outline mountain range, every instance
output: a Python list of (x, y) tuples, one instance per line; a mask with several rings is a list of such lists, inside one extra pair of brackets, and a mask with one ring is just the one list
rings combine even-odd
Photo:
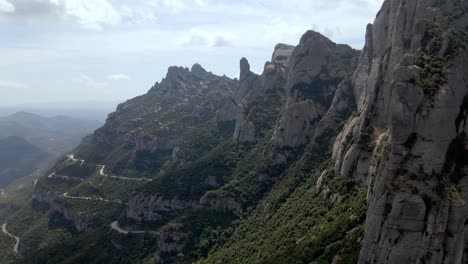
[(24, 112), (18, 112), (8, 116), (0, 117), (0, 187), (4, 187), (17, 178), (26, 176), (39, 169), (47, 167), (61, 155), (71, 150), (79, 144), (84, 136), (92, 133), (94, 129), (102, 124), (98, 121), (89, 121), (63, 116), (45, 117), (30, 113)]
[[(103, 126), (84, 139), (71, 155), (60, 159), (26, 192), (21, 200), (0, 200), (0, 219), (20, 241), (17, 254), (9, 253), (2, 260), (14, 263), (358, 263), (467, 263), (468, 215), (468, 140), (466, 136), (468, 111), (468, 2), (463, 0), (385, 0), (373, 24), (367, 25), (365, 46), (360, 51), (343, 44), (338, 44), (317, 32), (309, 31), (302, 36), (298, 45), (277, 44), (262, 74), (253, 73), (246, 58), (240, 59), (238, 80), (214, 75), (196, 63), (190, 68), (170, 67), (165, 78), (153, 85), (147, 93), (120, 104)], [(13, 239), (3, 241), (0, 237), (0, 245), (13, 245)]]

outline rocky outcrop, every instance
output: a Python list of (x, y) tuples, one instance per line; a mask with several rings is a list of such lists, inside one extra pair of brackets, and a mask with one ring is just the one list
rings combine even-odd
[(198, 204), (198, 201), (185, 201), (175, 198), (170, 199), (166, 199), (158, 194), (136, 193), (130, 198), (127, 208), (127, 213), (126, 211), (127, 218), (140, 222), (156, 222), (165, 220), (174, 215), (182, 210), (190, 208), (196, 208)]
[(392, 1), (386, 0), (373, 25), (368, 26), (366, 44), (351, 82), (357, 102), (357, 114), (349, 119), (336, 141), (333, 151), (336, 172), (345, 175), (351, 175), (368, 186), (368, 199), (369, 205), (359, 263), (464, 263), (466, 256), (465, 240), (468, 236), (466, 222), (468, 218), (466, 203), (467, 195), (468, 147), (466, 135), (467, 127), (459, 125), (466, 115), (462, 102), (467, 95), (468, 59), (465, 34), (468, 23), (466, 12), (468, 5), (467, 1), (397, 0)]
[(41, 203), (46, 203), (49, 207), (49, 213), (52, 215), (57, 214), (63, 217), (67, 220), (71, 222), (78, 232), (83, 232), (87, 230), (89, 225), (89, 220), (85, 217), (78, 215), (74, 209), (67, 206), (64, 202), (59, 199), (55, 193), (49, 190), (38, 188), (36, 188), (33, 195), (33, 199)]
[(226, 211), (233, 212), (239, 214), (243, 212), (242, 205), (236, 201), (235, 197), (232, 197), (229, 192), (224, 191), (220, 190), (210, 191), (205, 194), (205, 195), (201, 197), (199, 202), (202, 207), (208, 209), (219, 211)]
[(155, 255), (155, 259), (157, 263), (186, 264), (190, 263), (190, 261), (184, 257), (181, 253), (186, 246), (188, 236), (187, 232), (183, 230), (181, 225), (170, 223), (160, 229), (158, 237), (158, 248)]
[(242, 205), (236, 201), (234, 197), (230, 197), (228, 192), (219, 191), (219, 190), (217, 191), (209, 191), (197, 201), (187, 201), (181, 200), (176, 197), (169, 199), (157, 194), (141, 193), (136, 193), (130, 198), (126, 214), (127, 218), (139, 222), (160, 222), (168, 219), (186, 209), (207, 209), (219, 211), (231, 211), (237, 213), (242, 213)]
[(355, 60), (357, 52), (348, 46), (344, 45), (338, 45), (322, 35), (313, 31), (308, 31), (301, 39), (300, 43), (295, 49), (290, 60), (290, 66), (286, 91), (287, 95), (285, 108), (282, 114), (274, 135), (275, 144), (280, 148), (287, 148), (296, 149), (305, 144), (311, 139), (318, 124), (325, 112), (327, 112), (332, 102), (335, 92), (339, 84), (354, 70)]
[(271, 62), (266, 62), (262, 75), (256, 75), (250, 71), (250, 66), (246, 58), (242, 58), (240, 62), (240, 73), (239, 86), (235, 98), (238, 108), (234, 136), (234, 140), (241, 142), (254, 143), (258, 141), (264, 134), (268, 130), (274, 126), (277, 115), (284, 102), (286, 79), (291, 55), (295, 47), (284, 44), (277, 44), (272, 56)]

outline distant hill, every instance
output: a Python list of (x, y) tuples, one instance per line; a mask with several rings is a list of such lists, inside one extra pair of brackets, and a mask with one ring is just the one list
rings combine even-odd
[(0, 140), (0, 187), (5, 186), (15, 179), (29, 174), (40, 167), (39, 166), (50, 159), (51, 155), (43, 151), (39, 148), (33, 145), (21, 137), (12, 136)]
[(27, 176), (39, 168), (43, 168), (52, 162), (61, 155), (71, 150), (81, 142), (82, 138), (92, 133), (95, 129), (101, 125), (101, 122), (95, 121), (83, 120), (66, 116), (44, 117), (36, 114), (25, 112), (18, 112), (5, 117), (0, 117), (0, 187), (5, 186), (17, 178)]
[(21, 137), (42, 150), (54, 156), (55, 156), (70, 150), (81, 142), (83, 137), (93, 132), (93, 130), (101, 125), (101, 121), (85, 120), (64, 116), (46, 117), (26, 112), (19, 112), (5, 117), (0, 117), (0, 139), (15, 136)]

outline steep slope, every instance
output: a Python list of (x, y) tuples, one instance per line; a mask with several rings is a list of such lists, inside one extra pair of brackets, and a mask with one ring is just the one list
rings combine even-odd
[(221, 100), (232, 94), (237, 82), (226, 77), (220, 77), (206, 71), (200, 65), (196, 64), (191, 69), (179, 67), (173, 67), (169, 68), (166, 78), (153, 86), (147, 94), (133, 99), (119, 105), (116, 112), (111, 114), (103, 127), (99, 129), (78, 148), (77, 155), (86, 160), (105, 164), (109, 171), (130, 176), (138, 174), (156, 174), (170, 156), (184, 133), (195, 126), (211, 119), (215, 116)]
[(368, 196), (369, 206), (364, 237), (359, 263), (461, 263), (466, 261), (464, 242), (467, 218), (465, 202), (468, 158), (466, 132), (466, 100), (468, 94), (467, 49), (468, 3), (464, 1), (386, 1), (373, 24), (368, 27), (366, 46), (362, 55), (358, 69), (354, 76), (353, 85), (358, 104), (358, 115), (348, 121), (334, 147), (335, 171), (345, 175), (350, 175), (366, 184), (369, 188)]
[[(336, 44), (313, 30), (306, 32), (296, 47), (280, 44), (275, 47), (271, 61), (266, 63), (262, 75), (251, 72), (247, 59), (241, 58), (239, 81), (213, 75), (196, 64), (190, 69), (171, 67), (166, 77), (146, 94), (121, 104), (102, 128), (86, 139), (73, 156), (62, 159), (35, 187), (35, 200), (47, 204), (53, 221), (65, 220), (79, 234), (62, 245), (40, 250), (25, 259), (31, 263), (36, 259), (51, 263), (80, 261), (85, 263), (146, 261), (161, 263), (464, 263), (467, 259), (465, 246), (467, 150), (467, 35), (468, 18), (466, 1), (404, 0), (386, 0), (373, 25), (368, 25), (365, 46), (359, 53), (346, 45)], [(80, 245), (85, 245), (80, 252), (67, 253)], [(134, 245), (141, 245), (140, 255)]]

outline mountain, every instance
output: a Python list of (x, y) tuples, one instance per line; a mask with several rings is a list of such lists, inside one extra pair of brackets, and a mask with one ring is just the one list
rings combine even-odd
[(4, 187), (12, 181), (17, 178), (30, 174), (37, 169), (46, 161), (50, 159), (50, 155), (20, 137), (12, 137), (14, 136), (3, 139), (0, 139), (0, 187)]
[(53, 117), (59, 115), (70, 117), (83, 120), (90, 120), (102, 122), (107, 118), (108, 113), (114, 111), (119, 102), (95, 101), (65, 101), (63, 102), (33, 102), (21, 104), (9, 105), (4, 105), (0, 106), (0, 116), (5, 116), (20, 112), (34, 113), (44, 117)]
[(83, 137), (91, 133), (102, 124), (98, 121), (93, 121), (83, 120), (61, 115), (50, 117), (45, 117), (31, 113), (25, 112), (18, 112), (5, 117), (0, 117), (0, 138), (5, 138), (11, 136), (15, 136), (22, 137), (51, 155), (56, 156), (72, 149), (78, 145)]
[[(385, 0), (373, 24), (367, 26), (365, 47), (360, 51), (334, 42), (317, 32), (307, 31), (296, 46), (277, 44), (261, 75), (253, 73), (246, 57), (239, 61), (239, 80), (215, 75), (196, 64), (191, 68), (171, 67), (163, 80), (155, 84), (146, 94), (122, 103), (101, 128), (85, 139), (72, 155), (61, 159), (33, 186), (33, 197), (23, 203), (7, 202), (0, 211), (0, 221), (7, 222), (12, 233), (20, 238), (18, 263), (385, 263), (466, 263), (468, 259), (466, 243), (467, 218), (468, 144), (467, 140), (468, 92), (468, 1)], [(31, 215), (40, 220), (30, 223)], [(11, 203), (20, 208), (13, 211)]]
[(100, 122), (96, 121), (87, 121), (64, 116), (45, 117), (30, 113), (24, 112), (18, 112), (5, 117), (0, 117), (0, 140), (1, 144), (0, 149), (0, 187), (5, 187), (15, 179), (29, 175), (38, 169), (42, 169), (47, 167), (61, 155), (71, 150), (79, 144), (84, 136), (92, 133), (95, 128), (99, 127)]

